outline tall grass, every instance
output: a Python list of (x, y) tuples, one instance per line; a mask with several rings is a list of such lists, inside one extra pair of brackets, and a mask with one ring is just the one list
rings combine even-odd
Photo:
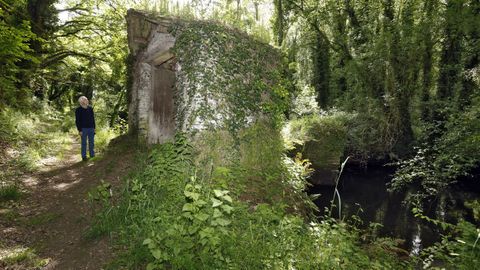
[(70, 140), (69, 135), (64, 129), (63, 125), (65, 116), (60, 115), (49, 107), (45, 106), (43, 110), (36, 112), (28, 112), (28, 113), (16, 111), (8, 108), (0, 112), (0, 140), (7, 143), (10, 149), (9, 161), (6, 166), (18, 166), (23, 171), (33, 171), (39, 166), (38, 162), (43, 158), (49, 156), (55, 156), (69, 146)]
[(40, 168), (44, 163), (62, 159), (64, 154), (72, 147), (73, 122), (72, 117), (69, 112), (63, 113), (56, 110), (45, 104), (37, 104), (37, 107), (29, 111), (20, 111), (9, 108), (4, 108), (0, 113), (0, 186), (2, 193), (1, 197), (15, 200), (19, 198), (21, 184), (19, 180), (23, 174), (33, 172)]

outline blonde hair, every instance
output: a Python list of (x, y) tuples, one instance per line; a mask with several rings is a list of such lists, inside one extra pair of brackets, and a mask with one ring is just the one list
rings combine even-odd
[(80, 98), (79, 96), (78, 102), (80, 103), (81, 107), (85, 108), (87, 107), (89, 102), (87, 97), (83, 96), (81, 96)]

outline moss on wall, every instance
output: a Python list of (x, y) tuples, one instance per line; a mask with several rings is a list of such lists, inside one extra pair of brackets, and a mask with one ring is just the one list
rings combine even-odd
[(284, 131), (284, 135), (287, 145), (291, 148), (302, 153), (304, 157), (310, 160), (314, 168), (318, 169), (337, 168), (344, 153), (347, 142), (347, 131), (346, 122), (349, 116), (346, 114), (339, 112), (333, 114), (317, 116), (310, 116), (290, 121), (287, 127)]

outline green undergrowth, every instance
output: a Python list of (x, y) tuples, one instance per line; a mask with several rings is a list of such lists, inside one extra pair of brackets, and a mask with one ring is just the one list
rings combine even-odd
[(40, 269), (44, 267), (49, 263), (49, 259), (43, 259), (39, 257), (33, 249), (24, 248), (20, 247), (14, 248), (10, 248), (4, 247), (0, 241), (0, 269), (22, 269), (29, 270)]
[(335, 109), (331, 109), (327, 111), (317, 111), (311, 110), (312, 114), (299, 115), (292, 117), (282, 131), (285, 143), (290, 152), (301, 152), (305, 158), (309, 159), (316, 169), (329, 168), (337, 168), (342, 158), (350, 157), (350, 161), (360, 164), (365, 165), (371, 162), (384, 162), (389, 158), (396, 158), (397, 156), (392, 150), (392, 141), (388, 132), (388, 124), (376, 111), (366, 112), (352, 112), (342, 111)]
[[(9, 108), (4, 108), (0, 113), (0, 200), (14, 200), (19, 198), (21, 183), (16, 182), (20, 175), (36, 171), (42, 166), (44, 162), (50, 163), (64, 159), (66, 154), (72, 146), (72, 139), (80, 141), (79, 135), (75, 128), (74, 116), (72, 111), (61, 112), (48, 105), (41, 103), (36, 105), (32, 110), (23, 112)], [(95, 148), (97, 154), (105, 151), (109, 142), (120, 133), (111, 128), (104, 127), (102, 119), (100, 118), (99, 128), (96, 129)]]
[(434, 226), (438, 227), (438, 230), (442, 232), (442, 239), (431, 246), (421, 251), (419, 259), (424, 269), (457, 269), (461, 270), (480, 269), (480, 228), (478, 228), (478, 222), (480, 222), (480, 218), (478, 214), (480, 211), (480, 200), (479, 199), (464, 202), (466, 208), (471, 208), (473, 215), (473, 221), (462, 219), (455, 223), (450, 223), (443, 220), (429, 217), (423, 214), (422, 208), (414, 208), (415, 216), (424, 220)]
[(316, 95), (312, 87), (308, 86), (299, 86), (298, 94), (294, 97), (291, 108), (289, 121), (283, 131), (287, 146), (292, 150), (300, 151), (311, 160), (315, 167), (320, 168), (332, 161), (338, 165), (339, 156), (350, 156), (350, 161), (363, 165), (370, 163), (384, 163), (390, 159), (397, 159), (399, 154), (394, 151), (394, 147), (396, 132), (392, 126), (392, 122), (384, 114), (379, 104), (370, 100), (362, 100), (362, 107), (350, 107), (341, 102), (337, 107), (333, 107), (326, 110), (319, 108), (315, 99)]
[(446, 219), (436, 214), (427, 214), (432, 202), (449, 194), (459, 184), (477, 181), (480, 153), (480, 99), (475, 97), (470, 106), (465, 106), (461, 112), (453, 113), (444, 119), (433, 124), (426, 124), (421, 133), (418, 145), (413, 156), (397, 163), (398, 168), (395, 173), (390, 186), (393, 191), (410, 191), (404, 201), (411, 207), (414, 214), (437, 228), (442, 235), (442, 240), (423, 251), (422, 260), (425, 269), (480, 269), (480, 226), (480, 204), (478, 199), (470, 201), (466, 196), (464, 202), (466, 214), (454, 218)]
[(0, 203), (7, 201), (13, 201), (17, 200), (21, 197), (22, 193), (17, 185), (11, 184), (4, 184), (0, 185)]
[(305, 116), (291, 120), (283, 131), (285, 141), (288, 147), (295, 152), (301, 152), (305, 158), (309, 159), (315, 168), (329, 167), (337, 168), (340, 161), (344, 154), (347, 141), (347, 120), (353, 116), (340, 112), (330, 113), (331, 114)]
[(464, 179), (465, 180), (477, 181), (473, 172), (480, 167), (480, 105), (480, 97), (477, 97), (471, 106), (465, 108), (463, 112), (459, 112), (452, 115), (444, 122), (439, 122), (434, 125), (425, 125), (420, 144), (416, 149), (415, 155), (396, 164), (399, 167), (394, 176), (391, 187), (394, 190), (401, 190), (411, 186), (415, 186), (419, 187), (417, 192), (411, 195), (409, 199), (413, 202), (419, 203), (428, 200), (445, 192), (453, 185)]
[(70, 139), (68, 133), (70, 127), (65, 125), (64, 116), (47, 106), (42, 106), (38, 111), (32, 112), (22, 112), (7, 108), (0, 112), (0, 139), (4, 144), (0, 153), (5, 162), (0, 165), (3, 169), (0, 173), (0, 181), (13, 176), (19, 172), (29, 172), (37, 169), (39, 165), (39, 160), (48, 156), (60, 156), (70, 145)]
[(443, 236), (441, 241), (438, 242), (422, 251), (421, 256), (424, 269), (457, 269), (461, 270), (480, 269), (480, 230), (472, 223), (462, 220), (457, 224), (452, 226), (452, 230)]
[[(361, 232), (346, 223), (327, 218), (320, 222), (309, 218), (312, 208), (303, 192), (309, 165), (303, 159), (286, 159), (278, 130), (269, 122), (258, 122), (240, 133), (240, 143), (232, 148), (222, 149), (227, 141), (234, 140), (223, 132), (207, 132), (192, 139), (178, 134), (174, 141), (153, 147), (148, 154), (139, 155), (136, 169), (125, 178), (124, 189), (119, 198), (111, 198), (106, 191), (109, 187), (104, 183), (91, 193), (104, 207), (97, 214), (96, 222), (90, 232), (90, 236), (110, 235), (120, 247), (118, 259), (108, 268), (149, 269), (406, 269), (409, 261), (400, 261), (387, 245), (373, 245), (367, 249), (361, 239)], [(202, 151), (202, 147), (209, 148), (208, 152)]]

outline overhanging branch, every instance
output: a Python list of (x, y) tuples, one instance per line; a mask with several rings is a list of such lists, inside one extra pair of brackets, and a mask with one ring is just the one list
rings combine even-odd
[(105, 62), (107, 62), (107, 60), (94, 56), (93, 55), (80, 52), (72, 51), (60, 51), (49, 56), (41, 63), (40, 67), (43, 68), (47, 67), (58, 62), (63, 59), (70, 56), (75, 56), (88, 59), (91, 60), (97, 60)]

